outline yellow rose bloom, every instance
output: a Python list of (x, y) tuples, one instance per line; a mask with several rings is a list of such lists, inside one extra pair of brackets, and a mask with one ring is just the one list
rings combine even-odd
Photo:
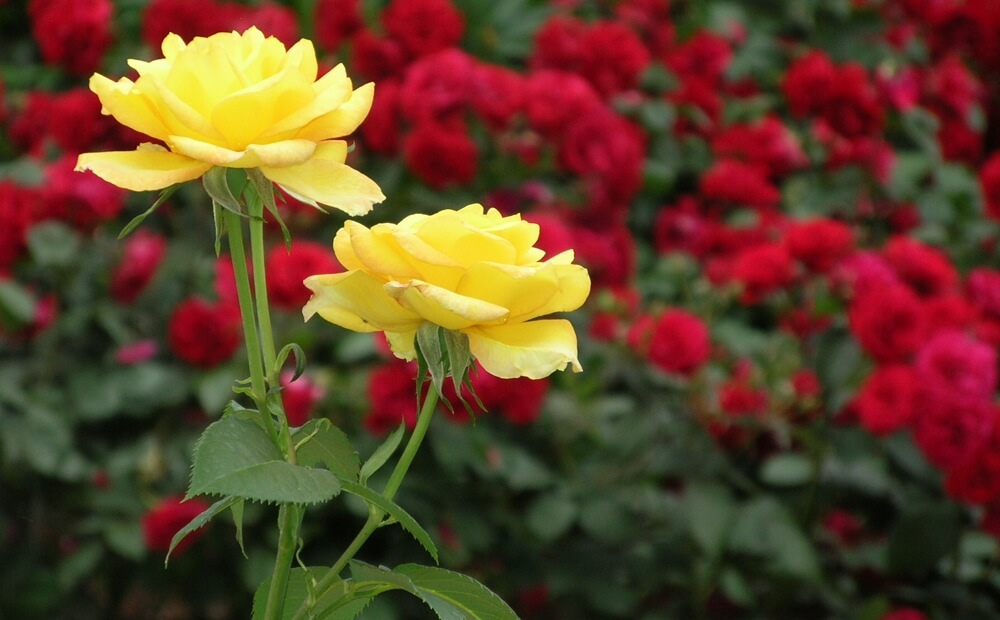
[(128, 60), (139, 78), (114, 80), (94, 73), (89, 84), (102, 103), (102, 112), (128, 127), (159, 140), (164, 145), (142, 143), (137, 150), (80, 154), (76, 170), (89, 170), (116, 186), (136, 191), (155, 190), (199, 178), (213, 167), (253, 168), (297, 198), (338, 208), (352, 215), (362, 215), (385, 198), (375, 182), (345, 164), (349, 145), (341, 138), (353, 132), (369, 112), (375, 87), (370, 83), (355, 89), (341, 64), (318, 79), (317, 58), (312, 43), (304, 38), (287, 50), (280, 41), (251, 28), (241, 34), (234, 32), (194, 38), (189, 44), (173, 33), (162, 41), (162, 58), (150, 62)]
[(502, 378), (527, 377), (537, 379), (570, 366), (577, 372), (582, 370), (577, 357), (577, 339), (572, 325), (564, 319), (533, 320), (540, 316), (578, 309), (590, 293), (590, 277), (585, 267), (574, 265), (572, 249), (543, 261), (544, 251), (534, 247), (540, 228), (516, 215), (504, 217), (496, 210), (473, 204), (458, 211), (446, 210), (430, 215), (410, 215), (397, 224), (378, 224), (370, 228), (349, 220), (334, 238), (333, 249), (348, 272), (311, 276), (303, 282), (314, 293), (302, 311), (307, 320), (315, 314), (333, 323), (357, 332), (384, 331), (395, 355), (410, 360), (416, 357), (414, 341), (418, 327), (425, 321), (467, 335), (471, 352), (488, 373)]

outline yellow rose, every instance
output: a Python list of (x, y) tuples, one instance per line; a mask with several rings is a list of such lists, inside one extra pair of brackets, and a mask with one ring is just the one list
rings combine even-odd
[(235, 32), (195, 38), (188, 45), (176, 34), (167, 35), (162, 44), (163, 58), (147, 62), (131, 59), (128, 64), (139, 74), (135, 82), (124, 77), (116, 82), (95, 73), (89, 84), (102, 103), (102, 112), (128, 127), (159, 140), (168, 147), (144, 143), (137, 150), (83, 154), (78, 158), (77, 171), (89, 170), (117, 186), (136, 191), (155, 190), (200, 177), (213, 167), (258, 168), (263, 175), (298, 198), (335, 207), (355, 216), (368, 212), (374, 203), (385, 199), (376, 183), (345, 164), (348, 146), (341, 138), (354, 131), (371, 109), (374, 86), (370, 83), (354, 89), (341, 64), (319, 78), (315, 51), (311, 42), (303, 39), (287, 50), (280, 41), (251, 28), (242, 34)]
[(577, 355), (577, 339), (572, 325), (564, 319), (532, 320), (544, 315), (578, 309), (591, 291), (588, 270), (573, 263), (572, 249), (543, 261), (544, 252), (534, 247), (540, 228), (516, 215), (505, 217), (494, 209), (484, 212), (482, 205), (472, 204), (458, 211), (446, 210), (430, 215), (411, 215), (397, 224), (378, 224), (370, 228), (349, 220), (337, 234), (332, 245), (338, 258), (349, 272), (310, 276), (304, 283), (314, 293), (302, 311), (307, 320), (314, 314), (350, 330), (362, 332), (384, 331), (395, 354), (407, 360), (415, 357), (414, 341), (417, 328), (426, 321), (467, 335), (471, 352), (489, 374), (504, 378), (525, 377), (540, 378), (567, 367), (582, 371)]

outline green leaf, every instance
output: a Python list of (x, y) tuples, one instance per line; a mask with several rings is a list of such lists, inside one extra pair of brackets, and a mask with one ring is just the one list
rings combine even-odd
[(432, 384), (439, 396), (443, 396), (443, 386), (444, 380), (448, 373), (447, 363), (448, 363), (442, 334), (443, 328), (432, 323), (423, 322), (417, 330), (415, 341), (418, 357), (422, 359), (430, 376)]
[(715, 557), (720, 553), (733, 520), (734, 510), (734, 503), (728, 491), (723, 486), (707, 483), (695, 482), (687, 485), (683, 498), (684, 506), (688, 519), (688, 525), (692, 536), (701, 549), (709, 555)]
[(311, 421), (293, 433), (293, 442), (304, 442), (296, 448), (297, 461), (302, 465), (311, 467), (321, 464), (343, 480), (357, 481), (360, 469), (360, 458), (344, 432), (325, 419)]
[(275, 366), (280, 369), (285, 363), (289, 355), (293, 355), (295, 360), (295, 371), (291, 381), (294, 381), (300, 377), (305, 370), (306, 362), (306, 357), (302, 347), (294, 342), (283, 347), (277, 354)]
[(243, 206), (234, 195), (230, 187), (228, 177), (228, 169), (224, 167), (215, 166), (208, 171), (202, 178), (204, 187), (206, 191), (212, 199), (214, 203), (234, 213), (245, 216)]
[(362, 466), (359, 473), (358, 479), (361, 484), (365, 484), (369, 478), (385, 464), (399, 446), (406, 429), (405, 423), (403, 423), (385, 439)]
[(354, 495), (362, 499), (368, 504), (377, 508), (397, 521), (433, 558), (437, 563), (439, 555), (437, 548), (428, 534), (410, 514), (397, 504), (371, 489), (365, 486), (346, 480), (341, 481), (343, 491)]
[(526, 514), (528, 528), (543, 541), (550, 542), (565, 534), (574, 523), (579, 513), (579, 509), (576, 503), (564, 493), (554, 493), (543, 496), (533, 503)]
[[(339, 581), (312, 604), (312, 613), (306, 617), (315, 620), (353, 620), (382, 589), (357, 593), (351, 582)], [(292, 620), (300, 607), (315, 597), (314, 586), (329, 569), (324, 567), (309, 567), (307, 568), (295, 568), (290, 571), (282, 612), (279, 620)], [(270, 576), (261, 583), (254, 596), (252, 616), (252, 620), (263, 620), (271, 581)]]
[(291, 238), (290, 233), (276, 205), (274, 194), (274, 188), (273, 183), (262, 174), (259, 169), (254, 168), (248, 171), (248, 177), (258, 196), (267, 210), (275, 219), (281, 230), (286, 250), (291, 249)]
[(517, 620), (518, 616), (499, 596), (474, 579), (462, 574), (444, 569), (413, 564), (406, 564), (396, 568), (395, 572), (408, 577), (414, 586), (415, 594), (429, 606), (441, 620)]
[(768, 569), (773, 575), (813, 582), (820, 581), (821, 574), (818, 556), (811, 542), (794, 521), (786, 508), (774, 498), (764, 496), (746, 503), (738, 512), (729, 539), (729, 548), (735, 551), (759, 556), (768, 560)]
[(81, 242), (79, 234), (63, 222), (47, 221), (32, 227), (27, 234), (27, 244), (32, 257), (38, 264), (48, 266), (68, 266), (78, 259)]
[(181, 184), (175, 184), (161, 191), (156, 201), (145, 211), (141, 214), (133, 218), (118, 234), (118, 239), (123, 239), (136, 229), (139, 225), (171, 196), (179, 188)]
[(204, 494), (229, 495), (260, 502), (311, 504), (326, 501), (340, 492), (340, 482), (331, 471), (294, 465), (283, 460), (283, 455), (263, 429), (252, 421), (234, 416), (227, 416), (209, 426), (199, 440), (195, 451), (191, 482), (187, 497)]
[(809, 482), (813, 478), (814, 466), (807, 456), (796, 453), (785, 453), (775, 455), (763, 463), (760, 469), (759, 475), (762, 481), (773, 486), (798, 486)]
[(9, 327), (15, 327), (27, 324), (34, 318), (36, 303), (35, 299), (27, 289), (12, 280), (0, 281), (0, 324)]
[(239, 545), (244, 558), (248, 558), (244, 544), (243, 533), (243, 522), (245, 501), (241, 498), (237, 498), (237, 501), (230, 506), (236, 531), (236, 539)]
[[(176, 546), (191, 533), (206, 525), (209, 521), (220, 513), (232, 507), (238, 503), (242, 506), (242, 500), (236, 497), (225, 497), (212, 505), (193, 519), (176, 533), (171, 540), (164, 562), (165, 568), (168, 564), (170, 556)], [(242, 549), (242, 539), (240, 542)]]

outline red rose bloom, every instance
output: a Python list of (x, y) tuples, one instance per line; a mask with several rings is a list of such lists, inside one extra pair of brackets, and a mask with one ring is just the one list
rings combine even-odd
[(997, 351), (992, 347), (982, 343), (963, 332), (957, 331), (944, 331), (935, 335), (922, 346), (917, 355), (915, 365), (917, 380), (924, 390), (946, 398), (953, 394), (959, 394), (965, 397), (990, 400), (994, 397), (997, 386)]
[(190, 298), (180, 304), (175, 308), (168, 325), (168, 342), (171, 349), (178, 358), (191, 365), (203, 368), (210, 368), (218, 365), (232, 357), (242, 341), (241, 320), (238, 308), (230, 304), (220, 303), (214, 304), (198, 298)]
[(403, 139), (403, 156), (409, 170), (417, 177), (433, 189), (441, 189), (448, 186), (466, 184), (474, 179), (478, 171), (478, 148), (464, 127), (454, 126), (447, 127), (431, 122), (418, 125)]
[(314, 406), (325, 396), (325, 389), (310, 379), (308, 375), (302, 375), (293, 381), (294, 372), (289, 370), (281, 373), (280, 380), (283, 405), (289, 425), (293, 427), (301, 426), (310, 420)]
[(926, 333), (927, 320), (921, 302), (908, 288), (901, 286), (893, 286), (886, 288), (872, 290), (855, 298), (848, 312), (849, 326), (863, 349), (876, 360), (882, 363), (906, 360), (916, 352), (923, 343)]
[(816, 218), (794, 223), (789, 229), (785, 238), (785, 245), (792, 256), (814, 272), (823, 273), (827, 272), (842, 258), (848, 255), (854, 248), (854, 236), (851, 228), (844, 223), (823, 218)]
[(98, 69), (105, 54), (113, 42), (111, 21), (114, 9), (111, 0), (92, 0), (86, 3), (75, 0), (29, 0), (28, 11), (33, 37), (39, 47), (46, 63), (60, 66), (72, 74), (82, 77)]
[(1000, 271), (984, 267), (977, 267), (970, 271), (966, 280), (966, 293), (969, 299), (978, 310), (989, 317), (1000, 318)]
[(724, 74), (730, 63), (732, 56), (730, 45), (723, 37), (708, 30), (700, 30), (688, 40), (677, 46), (667, 54), (665, 61), (668, 67), (683, 80), (693, 78), (705, 81), (710, 84), (718, 84), (722, 81)]
[(655, 56), (659, 56), (669, 48), (674, 42), (675, 29), (670, 17), (670, 0), (624, 0), (614, 5), (615, 16), (617, 20), (628, 25), (641, 35), (650, 50)]
[(745, 206), (760, 209), (773, 209), (779, 204), (781, 197), (780, 191), (767, 178), (766, 171), (759, 166), (729, 159), (724, 159), (716, 162), (700, 176), (699, 187), (702, 197), (706, 200), (727, 207), (736, 207)]
[(234, 22), (246, 12), (247, 8), (234, 2), (219, 2), (215, 0), (151, 0), (142, 12), (142, 26), (141, 37), (146, 46), (153, 50), (159, 50), (163, 39), (170, 33), (176, 34), (186, 41), (199, 36), (207, 37), (215, 33), (235, 29)]
[(959, 466), (975, 458), (986, 445), (993, 431), (997, 414), (996, 406), (992, 402), (971, 398), (965, 398), (958, 394), (951, 394), (944, 398), (937, 398), (932, 394), (922, 394), (919, 401), (917, 417), (914, 429), (914, 438), (918, 446), (930, 462), (944, 470)]
[(589, 270), (593, 289), (598, 290), (604, 288), (619, 289), (627, 286), (634, 275), (636, 264), (635, 241), (627, 227), (622, 223), (614, 223), (608, 222), (603, 229), (596, 230), (589, 227), (577, 227), (574, 231), (575, 240), (574, 244), (577, 261)]
[(587, 24), (579, 19), (563, 15), (555, 15), (544, 23), (538, 30), (535, 36), (533, 51), (528, 65), (535, 71), (547, 69), (579, 74), (584, 56), (584, 43), (588, 28)]
[(381, 15), (381, 21), (389, 37), (399, 42), (402, 47), (409, 56), (414, 58), (430, 54), (457, 45), (463, 36), (465, 25), (463, 16), (449, 0), (392, 0)]
[(868, 432), (878, 436), (888, 435), (910, 424), (915, 417), (919, 386), (915, 373), (909, 366), (897, 364), (879, 367), (868, 377), (855, 398), (853, 406), (861, 424)]
[(399, 94), (400, 108), (404, 117), (413, 123), (434, 123), (448, 125), (461, 123), (463, 114), (471, 99), (474, 70), (474, 60), (463, 51), (456, 49), (447, 49), (424, 57), (410, 65), (405, 74)]
[(795, 60), (789, 68), (782, 81), (781, 88), (793, 115), (802, 118), (815, 115), (820, 111), (827, 100), (832, 87), (838, 76), (836, 68), (828, 56), (823, 51), (813, 50)]
[(416, 365), (395, 359), (371, 371), (368, 381), (368, 398), (369, 408), (363, 422), (366, 429), (371, 433), (378, 436), (384, 435), (398, 427), (404, 420), (408, 428), (413, 428), (416, 422), (417, 411), (415, 398), (416, 378)]
[(779, 178), (807, 164), (808, 160), (795, 135), (776, 117), (769, 116), (756, 123), (732, 125), (721, 131), (712, 139), (712, 149), (717, 158), (738, 160), (753, 165), (765, 168), (770, 178)]
[(698, 316), (680, 309), (669, 309), (657, 317), (643, 317), (636, 321), (630, 329), (627, 338), (632, 348), (649, 359), (651, 363), (665, 372), (689, 377), (696, 373), (709, 359), (711, 354), (711, 344), (708, 328)]
[(294, 312), (300, 312), (312, 293), (302, 283), (305, 278), (314, 274), (324, 274), (344, 271), (327, 245), (309, 241), (294, 241), (290, 249), (286, 250), (284, 244), (275, 245), (268, 253), (266, 259), (267, 285), (269, 299), (276, 308)]
[(402, 133), (400, 107), (399, 101), (401, 88), (398, 80), (388, 79), (379, 83), (373, 99), (372, 105), (366, 120), (359, 128), (360, 136), (365, 147), (373, 152), (383, 155), (391, 156), (396, 154), (400, 146), (400, 137)]
[(651, 61), (650, 53), (634, 31), (622, 23), (602, 20), (590, 26), (584, 35), (581, 62), (581, 73), (604, 98), (636, 88), (640, 77)]
[(572, 121), (567, 127), (563, 137), (558, 146), (557, 158), (560, 165), (567, 171), (583, 177), (590, 183), (591, 200), (599, 205), (608, 207), (623, 206), (634, 197), (640, 188), (642, 180), (642, 168), (645, 157), (645, 144), (642, 132), (634, 125), (606, 108), (594, 108), (588, 113)]
[(36, 195), (34, 190), (20, 186), (9, 180), (0, 180), (0, 222), (4, 222), (0, 229), (0, 275), (26, 252), (26, 235), (29, 228), (34, 222), (33, 206), (36, 201)]
[(112, 274), (110, 288), (112, 297), (120, 304), (129, 304), (139, 297), (153, 278), (161, 262), (166, 250), (166, 241), (162, 236), (140, 229), (132, 234), (124, 243), (122, 257)]
[(471, 78), (470, 101), (472, 107), (479, 118), (495, 131), (502, 130), (509, 126), (515, 115), (524, 109), (525, 101), (525, 92), (524, 79), (520, 73), (502, 66), (483, 63), (478, 63), (474, 66)]
[(362, 28), (364, 24), (361, 13), (361, 0), (319, 0), (316, 5), (315, 14), (315, 29), (317, 42), (327, 51), (337, 51), (341, 45)]
[(739, 253), (733, 262), (731, 278), (742, 285), (741, 303), (754, 305), (766, 296), (790, 285), (794, 279), (795, 274), (791, 256), (782, 244), (773, 243), (754, 246)]
[(358, 74), (378, 83), (388, 78), (399, 77), (406, 66), (407, 57), (405, 52), (400, 44), (394, 40), (377, 36), (369, 30), (363, 28), (354, 35), (351, 42), (353, 49), (352, 60), (354, 68)]
[(833, 279), (839, 288), (848, 296), (860, 297), (871, 291), (875, 291), (893, 286), (904, 286), (896, 272), (883, 257), (873, 252), (861, 251), (847, 257), (837, 265), (832, 274)]
[(287, 47), (294, 45), (300, 38), (300, 34), (297, 15), (292, 8), (266, 0), (255, 6), (251, 7), (242, 7), (242, 11), (234, 13), (233, 17), (227, 25), (227, 29), (242, 32), (253, 26), (257, 27), (264, 35), (274, 37), (280, 41)]
[[(578, 75), (561, 71), (542, 70), (532, 72), (527, 75), (525, 87), (526, 112), (530, 126), (546, 138), (556, 139), (571, 122), (596, 108), (603, 108), (600, 97), (588, 82)], [(1000, 204), (1000, 194), (997, 202)]]
[(919, 294), (923, 296), (941, 295), (955, 290), (958, 284), (957, 271), (945, 254), (910, 237), (902, 235), (893, 236), (883, 249), (883, 255), (901, 277)]
[[(209, 504), (201, 499), (195, 498), (185, 501), (181, 495), (165, 497), (141, 517), (141, 524), (146, 548), (151, 551), (166, 553), (174, 536), (193, 519), (209, 508)], [(188, 534), (174, 549), (173, 555), (175, 556), (183, 552), (205, 533), (206, 529), (199, 529)]]
[(89, 232), (100, 224), (117, 216), (124, 207), (126, 195), (124, 190), (104, 181), (90, 172), (82, 174), (74, 171), (76, 156), (68, 155), (47, 166), (45, 171), (46, 183), (39, 192), (41, 213), (38, 219), (54, 219), (71, 224), (80, 231)]
[(1000, 151), (989, 157), (979, 170), (979, 181), (983, 196), (986, 213), (993, 219), (1000, 220)]
[(926, 615), (920, 611), (912, 608), (898, 608), (884, 614), (879, 620), (928, 620)]
[(954, 499), (972, 504), (985, 505), (1000, 499), (1000, 452), (997, 447), (991, 444), (975, 457), (953, 468), (947, 472), (944, 483), (946, 493)]
[(724, 383), (719, 390), (719, 403), (723, 412), (733, 417), (756, 416), (762, 416), (767, 413), (769, 405), (769, 397), (766, 391), (754, 388), (743, 379), (734, 379)]
[(855, 63), (850, 63), (837, 69), (836, 79), (831, 84), (821, 105), (820, 117), (841, 135), (850, 138), (875, 135), (880, 132), (884, 124), (884, 111), (876, 90), (868, 77), (865, 68)]

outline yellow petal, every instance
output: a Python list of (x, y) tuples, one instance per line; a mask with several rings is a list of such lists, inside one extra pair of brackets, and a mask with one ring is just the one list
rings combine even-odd
[(75, 169), (79, 171), (90, 170), (103, 179), (119, 187), (134, 191), (143, 191), (163, 189), (171, 185), (199, 178), (212, 167), (211, 164), (195, 160), (164, 150), (148, 150), (141, 147), (135, 151), (125, 151), (90, 153), (80, 155)]
[(346, 136), (355, 131), (368, 114), (372, 104), (374, 93), (374, 83), (367, 83), (354, 91), (349, 99), (334, 110), (324, 114), (309, 123), (298, 133), (298, 137), (317, 141)]
[[(338, 233), (334, 241), (334, 248), (339, 260), (344, 253), (345, 266), (355, 258), (359, 266), (370, 272), (378, 274), (386, 279), (403, 280), (420, 277), (420, 273), (412, 266), (391, 232), (395, 228), (389, 224), (379, 224), (370, 229), (356, 222), (346, 221), (344, 228), (347, 237), (343, 237)], [(345, 242), (350, 248), (350, 254), (345, 250)]]
[(491, 324), (505, 319), (509, 313), (506, 308), (477, 299), (460, 295), (446, 289), (416, 280), (412, 280), (406, 284), (391, 281), (385, 284), (386, 293), (402, 305), (427, 321), (450, 330), (460, 330), (474, 325)]
[(557, 281), (557, 291), (543, 304), (531, 310), (526, 303), (523, 312), (515, 313), (512, 309), (511, 321), (526, 321), (552, 313), (573, 311), (582, 306), (586, 301), (591, 289), (591, 283), (589, 272), (583, 267), (579, 265), (563, 264), (552, 264), (545, 263), (542, 269), (547, 273), (551, 273)]
[(534, 267), (522, 267), (493, 263), (476, 263), (466, 271), (456, 289), (458, 294), (483, 300), (508, 309), (510, 313), (509, 320), (514, 321), (520, 316), (533, 312), (545, 306), (559, 290), (557, 275), (554, 270)]
[(134, 88), (134, 83), (125, 78), (115, 82), (99, 74), (94, 74), (89, 81), (90, 90), (96, 94), (101, 102), (103, 113), (111, 115), (120, 123), (146, 135), (162, 140), (169, 134), (168, 129), (160, 119), (150, 101), (139, 91)]
[(422, 321), (420, 317), (404, 308), (385, 292), (382, 282), (362, 271), (351, 271), (346, 273), (313, 275), (304, 280), (304, 285), (314, 293), (303, 309), (303, 316), (307, 320), (316, 313), (329, 322), (357, 332), (388, 331), (403, 332), (415, 330)]
[(577, 338), (572, 326), (567, 320), (542, 320), (523, 323), (471, 328), (462, 331), (468, 335), (471, 352), (489, 374), (502, 378), (527, 377), (533, 379), (543, 378), (558, 370), (563, 370), (570, 365), (575, 372), (582, 372), (582, 367), (577, 358)]
[[(478, 222), (470, 222), (464, 214), (453, 211), (442, 211), (424, 221), (417, 231), (416, 236), (437, 251), (444, 251), (450, 259), (457, 263), (467, 267), (477, 262), (492, 262), (506, 264), (514, 264), (517, 258), (518, 251), (508, 240), (478, 228)], [(437, 259), (428, 255), (427, 262), (436, 263)]]
[[(334, 111), (343, 104), (351, 97), (352, 89), (352, 82), (346, 75), (346, 71), (341, 63), (312, 85), (312, 90), (314, 94), (312, 101), (282, 118), (278, 118), (274, 125), (267, 132), (268, 136), (289, 131), (300, 132), (309, 123), (324, 115)], [(300, 135), (300, 137), (317, 141), (348, 135), (344, 133), (336, 136), (326, 136)]]
[(268, 178), (295, 195), (341, 210), (352, 216), (359, 216), (369, 212), (374, 203), (382, 202), (385, 197), (377, 184), (366, 176), (337, 160), (325, 159), (318, 148), (314, 157), (299, 165), (279, 168), (261, 166), (260, 170)]
[(282, 71), (225, 96), (215, 104), (210, 116), (212, 123), (234, 150), (246, 148), (249, 144), (260, 141), (258, 137), (274, 133), (271, 129), (276, 121), (305, 106), (313, 99), (312, 82), (304, 80), (290, 65), (286, 65)]
[(351, 234), (349, 229), (354, 226), (359, 226), (364, 228), (364, 226), (355, 222), (348, 220), (342, 228), (336, 232), (332, 245), (335, 254), (339, 262), (343, 265), (346, 270), (362, 269), (363, 265), (353, 249), (351, 241)]
[(267, 144), (251, 144), (242, 152), (235, 151), (199, 140), (178, 136), (170, 136), (167, 141), (173, 151), (191, 158), (207, 162), (219, 166), (239, 168), (248, 168), (269, 166), (280, 167), (298, 165), (306, 161), (315, 153), (316, 143), (304, 140), (289, 140)]
[(411, 331), (401, 332), (385, 332), (386, 339), (392, 351), (396, 357), (409, 361), (416, 359), (415, 341), (416, 329)]

